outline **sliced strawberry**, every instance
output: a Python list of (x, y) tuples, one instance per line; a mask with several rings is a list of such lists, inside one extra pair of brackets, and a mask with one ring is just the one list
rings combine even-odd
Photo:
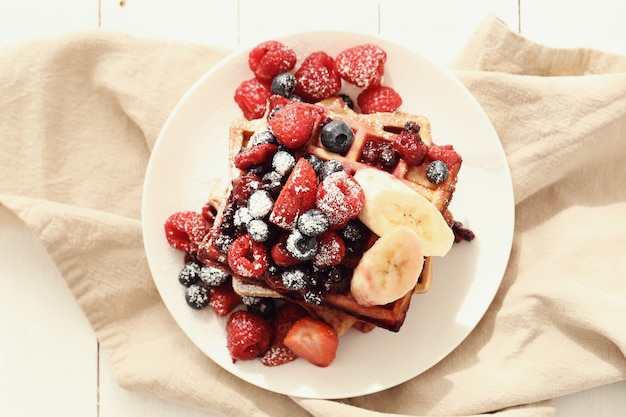
[(339, 171), (329, 175), (319, 184), (316, 204), (318, 209), (322, 211), (328, 217), (330, 229), (341, 229), (352, 219), (357, 217), (363, 208), (365, 201), (365, 196), (363, 190), (358, 182), (350, 175), (343, 171)]
[(303, 146), (310, 138), (312, 134), (318, 118), (317, 114), (312, 111), (311, 106), (292, 101), (277, 110), (269, 120), (269, 127), (279, 142), (290, 149), (294, 149)]
[(209, 287), (209, 291), (210, 305), (218, 316), (225, 316), (241, 303), (241, 296), (234, 291), (230, 282), (229, 281), (219, 286), (213, 286)]
[(234, 156), (234, 165), (239, 169), (244, 171), (253, 166), (265, 164), (271, 162), (273, 155), (278, 151), (278, 145), (269, 143), (265, 143), (257, 145), (251, 147), (243, 148)]
[(326, 367), (330, 365), (335, 358), (338, 345), (338, 336), (335, 330), (329, 325), (319, 320), (309, 317), (304, 317), (297, 321), (288, 332), (284, 339), (284, 344), (297, 355), (320, 367)]
[(270, 344), (272, 336), (272, 328), (268, 321), (258, 314), (250, 312), (246, 310), (237, 310), (231, 314), (227, 322), (226, 328), (227, 338), (227, 347), (233, 361), (242, 360), (251, 360), (265, 353)]
[(291, 303), (286, 303), (277, 308), (273, 323), (273, 337), (270, 347), (261, 359), (262, 363), (267, 366), (277, 366), (295, 360), (298, 356), (290, 349), (284, 345), (284, 338), (295, 322), (304, 317), (308, 316), (307, 311), (295, 304)]
[(316, 202), (316, 198), (318, 191), (318, 181), (315, 171), (309, 162), (305, 158), (300, 158), (297, 162), (275, 202), (269, 219), (272, 223), (286, 230), (292, 230), (296, 225), (297, 219), (299, 215), (314, 207)]

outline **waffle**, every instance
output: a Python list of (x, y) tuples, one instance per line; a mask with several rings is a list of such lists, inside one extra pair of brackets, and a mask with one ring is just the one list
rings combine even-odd
[[(425, 258), (423, 271), (414, 289), (401, 298), (387, 305), (363, 307), (356, 302), (349, 292), (345, 294), (326, 294), (320, 306), (307, 303), (296, 293), (277, 294), (263, 279), (238, 276), (232, 274), (224, 254), (217, 250), (210, 233), (200, 247), (199, 260), (226, 269), (233, 277), (234, 285), (239, 294), (267, 296), (268, 292), (299, 304), (331, 324), (341, 333), (351, 326), (363, 331), (367, 331), (376, 326), (397, 332), (403, 324), (414, 293), (423, 293), (429, 290), (432, 280), (432, 267), (430, 258)], [(393, 113), (359, 114), (350, 109), (340, 97), (334, 97), (317, 103), (316, 106), (322, 107), (328, 118), (344, 120), (355, 132), (353, 144), (344, 156), (329, 151), (320, 144), (319, 134), (314, 134), (304, 148), (306, 153), (313, 154), (324, 160), (335, 159), (341, 162), (347, 172), (351, 174), (361, 169), (372, 167), (361, 161), (361, 154), (366, 142), (370, 140), (393, 142), (397, 134), (402, 131), (407, 121), (416, 122), (420, 127), (420, 136), (426, 145), (433, 144), (428, 118), (421, 116), (398, 112)], [(437, 185), (431, 183), (426, 177), (424, 164), (419, 167), (409, 166), (401, 159), (391, 174), (428, 199), (444, 216), (450, 223), (453, 217), (447, 210), (455, 188), (460, 163), (452, 166), (445, 181)], [(250, 121), (241, 119), (233, 121), (230, 130), (230, 153), (231, 161), (241, 148), (247, 146), (250, 139), (255, 133), (267, 128), (267, 116), (260, 119)], [(216, 223), (218, 228), (224, 207), (225, 201), (217, 212)], [(367, 239), (367, 246), (372, 244), (378, 237), (372, 233)], [(236, 169), (231, 172), (231, 177), (236, 177), (240, 173)]]

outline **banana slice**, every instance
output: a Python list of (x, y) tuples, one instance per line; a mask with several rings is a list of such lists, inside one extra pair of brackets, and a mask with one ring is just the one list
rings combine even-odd
[(375, 233), (381, 237), (389, 233), (398, 226), (402, 225), (414, 230), (422, 241), (424, 256), (445, 256), (452, 246), (454, 241), (454, 235), (440, 211), (427, 199), (390, 174), (373, 168), (368, 168), (355, 172), (354, 177), (363, 189), (365, 196), (365, 204), (359, 216), (360, 220)]
[(400, 298), (412, 290), (416, 285), (424, 263), (421, 240), (413, 230), (403, 226), (398, 226), (378, 239), (371, 248), (367, 250), (354, 270), (351, 282), (351, 292), (356, 302), (363, 306), (384, 305)]

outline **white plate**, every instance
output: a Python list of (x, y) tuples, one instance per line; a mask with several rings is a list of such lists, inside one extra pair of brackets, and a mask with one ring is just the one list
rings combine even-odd
[(392, 86), (404, 97), (401, 110), (425, 115), (431, 120), (433, 139), (440, 144), (453, 144), (464, 160), (451, 209), (457, 219), (475, 232), (476, 240), (456, 245), (446, 257), (435, 261), (433, 286), (428, 293), (415, 296), (404, 325), (399, 334), (377, 329), (366, 335), (352, 330), (340, 338), (340, 344), (335, 361), (328, 368), (318, 368), (301, 359), (285, 365), (269, 368), (262, 365), (258, 360), (233, 363), (226, 348), (225, 319), (219, 318), (209, 310), (194, 311), (185, 304), (182, 287), (176, 279), (184, 258), (181, 253), (170, 248), (164, 238), (163, 223), (171, 213), (186, 210), (200, 210), (206, 199), (210, 180), (226, 175), (229, 122), (242, 115), (233, 100), (234, 91), (241, 81), (253, 77), (247, 66), (247, 48), (235, 53), (208, 72), (185, 95), (167, 120), (153, 150), (146, 174), (142, 210), (145, 248), (154, 280), (166, 306), (182, 329), (195, 344), (214, 361), (243, 380), (272, 391), (295, 396), (318, 398), (344, 398), (372, 393), (392, 387), (418, 375), (434, 365), (455, 349), (477, 324), (490, 304), (500, 283), (508, 261), (513, 236), (514, 206), (510, 174), (501, 144), (488, 118), (470, 93), (449, 73), (431, 64), (415, 52), (380, 38), (361, 34), (326, 31), (291, 35), (277, 38), (296, 50), (299, 60), (314, 50), (323, 50), (333, 56), (345, 48), (368, 42), (375, 43), (385, 49), (388, 56), (383, 84)]

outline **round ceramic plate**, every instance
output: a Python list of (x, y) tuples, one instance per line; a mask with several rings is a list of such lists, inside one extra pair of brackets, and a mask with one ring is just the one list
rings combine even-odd
[(153, 150), (146, 174), (143, 198), (143, 230), (146, 252), (155, 283), (165, 304), (178, 324), (194, 343), (215, 362), (241, 379), (271, 391), (295, 396), (317, 398), (344, 398), (378, 392), (413, 378), (436, 364), (457, 347), (476, 325), (490, 304), (501, 282), (508, 260), (512, 241), (514, 218), (514, 204), (510, 173), (499, 139), (483, 110), (463, 85), (448, 72), (430, 63), (415, 52), (381, 38), (361, 34), (326, 31), (291, 35), (277, 38), (297, 51), (299, 62), (310, 52), (322, 50), (333, 56), (344, 49), (367, 42), (378, 44), (388, 53), (383, 84), (391, 86), (403, 97), (402, 111), (424, 115), (431, 120), (433, 138), (437, 144), (452, 144), (464, 159), (451, 209), (456, 218), (476, 233), (475, 241), (456, 244), (447, 257), (435, 259), (433, 283), (430, 292), (415, 296), (403, 327), (397, 334), (380, 328), (366, 334), (352, 330), (341, 336), (335, 361), (328, 368), (319, 368), (302, 359), (277, 367), (264, 367), (259, 360), (232, 362), (226, 347), (225, 328), (226, 319), (218, 317), (209, 309), (198, 311), (189, 308), (184, 299), (184, 289), (176, 279), (183, 262), (183, 255), (168, 246), (162, 227), (167, 217), (177, 211), (198, 210), (204, 205), (212, 179), (227, 177), (229, 121), (243, 116), (233, 100), (234, 91), (241, 82), (253, 76), (247, 65), (248, 49), (243, 49), (230, 56), (202, 77), (180, 101), (165, 124)]

